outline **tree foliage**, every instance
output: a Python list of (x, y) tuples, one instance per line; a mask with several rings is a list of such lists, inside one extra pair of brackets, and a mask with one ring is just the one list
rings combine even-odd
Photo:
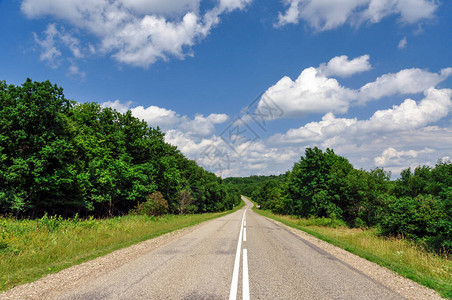
[(0, 81), (0, 214), (14, 214), (18, 216), (40, 217), (45, 214), (71, 216), (77, 213), (81, 215), (111, 216), (125, 214), (140, 203), (148, 203), (150, 195), (160, 195), (167, 201), (169, 213), (208, 212), (230, 208), (241, 201), (236, 192), (228, 193), (231, 188), (222, 183), (222, 179), (206, 171), (184, 156), (173, 146), (164, 142), (164, 133), (158, 128), (149, 127), (147, 123), (132, 116), (131, 112), (122, 113), (110, 108), (105, 108), (96, 103), (78, 103), (65, 99), (62, 88), (47, 82), (36, 82), (29, 79), (21, 86), (8, 85)]

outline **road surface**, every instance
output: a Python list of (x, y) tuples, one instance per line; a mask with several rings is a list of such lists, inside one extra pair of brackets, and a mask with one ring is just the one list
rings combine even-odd
[(252, 211), (250, 202), (245, 199), (247, 205), (239, 211), (203, 224), (195, 230), (121, 266), (97, 277), (86, 284), (67, 290), (62, 289), (57, 299), (403, 299), (400, 295), (345, 263), (291, 232)]

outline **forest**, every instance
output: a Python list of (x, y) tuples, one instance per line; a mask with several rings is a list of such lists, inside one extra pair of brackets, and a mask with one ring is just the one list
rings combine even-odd
[(253, 176), (245, 178), (228, 178), (224, 181), (234, 183), (241, 193), (248, 196), (259, 204), (262, 209), (268, 209), (279, 214), (292, 215), (302, 218), (328, 218), (341, 221), (350, 227), (378, 228), (382, 236), (405, 237), (442, 253), (452, 253), (452, 162), (439, 160), (434, 167), (419, 166), (412, 170), (408, 168), (402, 171), (399, 179), (391, 181), (391, 174), (379, 168), (372, 170), (355, 169), (347, 159), (334, 153), (332, 149), (322, 150), (315, 147), (306, 149), (304, 154), (288, 173), (277, 176)]
[(7, 85), (5, 81), (0, 81), (0, 215), (9, 215), (18, 218), (40, 218), (46, 214), (67, 217), (81, 216), (108, 217), (129, 214), (147, 214), (151, 215), (213, 212), (227, 210), (240, 203), (240, 195), (235, 187), (223, 183), (222, 179), (198, 166), (194, 161), (188, 159), (175, 147), (164, 141), (164, 133), (158, 128), (151, 128), (147, 123), (132, 116), (131, 112), (121, 113), (113, 109), (101, 107), (97, 102), (79, 103), (65, 98), (62, 88), (47, 81), (38, 83), (28, 79), (21, 86)]

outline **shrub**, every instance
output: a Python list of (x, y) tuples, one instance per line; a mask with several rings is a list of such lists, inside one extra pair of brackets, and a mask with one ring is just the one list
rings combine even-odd
[(443, 214), (441, 208), (441, 204), (437, 199), (430, 195), (420, 195), (414, 198), (410, 197), (405, 197), (397, 198), (393, 196), (387, 196), (386, 201), (386, 208), (383, 212), (380, 222), (381, 234), (389, 236), (396, 236), (400, 235), (413, 239), (421, 239), (435, 236)]
[(162, 194), (157, 191), (148, 196), (146, 202), (142, 203), (138, 203), (135, 209), (131, 210), (129, 214), (136, 215), (140, 215), (157, 216), (162, 215), (167, 213), (169, 208), (167, 200), (165, 200)]
[(7, 223), (5, 219), (0, 218), (0, 252), (2, 249), (6, 249), (8, 246), (7, 235), (8, 231), (7, 228)]
[[(197, 208), (195, 205), (193, 205), (194, 199), (190, 191), (186, 190), (183, 190), (178, 192), (176, 198), (179, 205), (179, 210), (180, 214), (195, 212), (196, 212)], [(195, 209), (192, 207), (195, 206)]]
[(57, 229), (62, 225), (64, 220), (63, 220), (62, 216), (56, 215), (50, 216), (50, 218), (46, 212), (45, 214), (42, 218), (37, 221), (42, 225), (51, 232), (55, 231)]

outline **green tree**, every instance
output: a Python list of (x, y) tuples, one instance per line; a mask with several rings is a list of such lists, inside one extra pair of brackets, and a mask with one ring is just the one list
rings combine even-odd
[(216, 211), (231, 207), (241, 199), (234, 193), (228, 196), (229, 191), (217, 176), (204, 170), (194, 162), (189, 160), (175, 147), (165, 142), (163, 132), (158, 128), (149, 127), (147, 123), (132, 116), (130, 111), (123, 114), (111, 108), (105, 108), (96, 103), (77, 104), (65, 99), (62, 89), (47, 82), (33, 82), (29, 79), (21, 86), (8, 85), (0, 81), (0, 214), (13, 212), (25, 216), (39, 217), (45, 213), (62, 215), (91, 214), (98, 216), (110, 216), (125, 214), (139, 203), (149, 203), (147, 195), (155, 195), (159, 192), (168, 205), (167, 211), (171, 213)]
[(7, 86), (5, 82), (0, 82), (0, 157), (1, 161), (0, 170), (0, 206), (3, 211), (36, 216), (45, 211), (55, 211), (82, 205), (76, 169), (72, 163), (76, 155), (68, 133), (67, 119), (65, 115), (71, 107), (71, 102), (64, 97), (62, 89), (48, 82), (33, 82), (28, 79), (22, 86)]
[(401, 235), (409, 238), (418, 239), (435, 236), (441, 219), (443, 215), (441, 208), (441, 204), (437, 199), (430, 195), (419, 195), (415, 198), (409, 197), (396, 198), (398, 197), (388, 196), (386, 199), (386, 205), (385, 209), (382, 213), (382, 217), (380, 225), (383, 235), (392, 235), (394, 236)]
[(305, 149), (305, 156), (301, 157), (300, 161), (295, 164), (288, 178), (288, 189), (286, 198), (290, 205), (285, 205), (290, 211), (288, 212), (305, 217), (311, 216), (324, 217), (341, 217), (344, 209), (347, 205), (347, 199), (345, 199), (341, 189), (348, 174), (353, 168), (351, 164), (344, 158), (335, 154), (333, 150), (328, 149), (324, 153), (318, 147)]

